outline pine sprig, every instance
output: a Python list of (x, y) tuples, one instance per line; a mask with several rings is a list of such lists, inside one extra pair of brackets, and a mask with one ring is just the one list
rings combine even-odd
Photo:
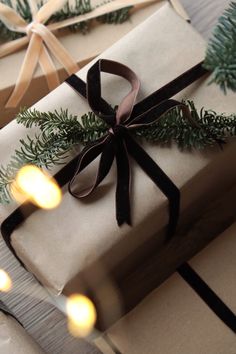
[(91, 112), (84, 114), (81, 118), (81, 123), (76, 115), (69, 114), (68, 110), (63, 110), (51, 112), (42, 112), (35, 110), (31, 110), (23, 109), (17, 117), (17, 123), (22, 124), (27, 128), (31, 128), (34, 126), (39, 127), (41, 131), (45, 136), (49, 136), (52, 134), (56, 135), (61, 138), (73, 141), (73, 142), (85, 144), (96, 140), (105, 134), (108, 128), (105, 122), (99, 118), (95, 116), (95, 114)]
[(73, 145), (71, 141), (62, 138), (62, 136), (58, 142), (58, 136), (51, 134), (51, 136), (47, 136), (43, 134), (40, 136), (35, 135), (35, 139), (31, 139), (28, 135), (26, 140), (20, 140), (21, 145), (19, 149), (15, 150), (15, 154), (11, 158), (10, 163), (5, 167), (1, 166), (0, 171), (0, 203), (3, 204), (9, 203), (12, 198), (11, 191), (11, 186), (13, 182), (18, 170), (23, 166), (27, 164), (31, 164), (35, 165), (39, 167), (44, 167), (49, 168), (55, 165), (62, 164), (62, 159), (66, 157), (66, 152), (72, 149)]
[(17, 173), (21, 167), (28, 164), (32, 164), (41, 167), (51, 168), (54, 165), (58, 165), (63, 164), (63, 159), (67, 158), (67, 152), (71, 151), (71, 149), (78, 143), (69, 138), (69, 136), (66, 137), (61, 134), (57, 135), (52, 133), (49, 136), (43, 133), (40, 135), (35, 135), (34, 139), (27, 136), (26, 140), (21, 139), (19, 149), (16, 149), (9, 163), (6, 167), (1, 166), (0, 171), (0, 204), (4, 204), (8, 203), (12, 200), (11, 187)]
[[(128, 20), (130, 16), (130, 10), (132, 9), (132, 5), (128, 7), (124, 8), (98, 17), (97, 20), (103, 23), (114, 24), (120, 24)], [(104, 4), (112, 2), (114, 0), (109, 0), (105, 1), (99, 5), (97, 6), (100, 6)]]
[(203, 108), (198, 112), (192, 100), (187, 102), (191, 111), (191, 116), (197, 124), (193, 126), (183, 115), (182, 111), (178, 106), (159, 119), (158, 123), (148, 127), (139, 129), (135, 131), (136, 135), (146, 139), (147, 140), (153, 142), (157, 142), (160, 144), (168, 144), (172, 141), (176, 143), (180, 149), (202, 149), (206, 147), (215, 145), (216, 141), (224, 141), (231, 136), (236, 136), (236, 115), (234, 114), (227, 116), (223, 114), (218, 114), (212, 110), (204, 110)]
[[(42, 167), (50, 168), (54, 165), (58, 165), (63, 164), (66, 157), (70, 154), (71, 150), (81, 144), (87, 144), (93, 142), (107, 133), (108, 127), (104, 121), (91, 112), (83, 115), (79, 121), (77, 116), (71, 114), (66, 110), (43, 113), (35, 110), (24, 110), (18, 115), (17, 122), (24, 125), (27, 128), (38, 127), (40, 132), (32, 138), (28, 136), (25, 140), (21, 138), (19, 148), (15, 150), (14, 154), (11, 158), (9, 164), (5, 167), (1, 165), (0, 172), (0, 203), (7, 203), (12, 200), (11, 187), (18, 170), (26, 164), (32, 164)], [(167, 144), (174, 142), (182, 149), (202, 149), (207, 146), (211, 146), (215, 144), (217, 139), (224, 141), (231, 136), (236, 137), (236, 115), (232, 114), (228, 116), (224, 114), (218, 114), (211, 110), (200, 109), (199, 113), (192, 101), (184, 102), (189, 106), (192, 117), (196, 123), (195, 126), (183, 116), (182, 110), (177, 107), (164, 115), (154, 124), (145, 128), (140, 128), (131, 131), (137, 138), (141, 138), (154, 143)]]
[[(62, 9), (53, 14), (47, 22), (47, 24), (61, 21), (77, 16), (87, 13), (93, 10), (93, 8), (91, 4), (91, 0), (74, 0), (73, 5), (69, 0)], [(121, 9), (97, 18), (99, 22), (111, 24), (118, 24), (122, 23), (128, 19), (131, 7), (127, 7), (122, 9)], [(9, 6), (13, 8), (29, 23), (32, 21), (32, 17), (28, 0), (18, 0), (14, 1), (10, 0), (0, 0), (0, 2)], [(0, 37), (4, 39), (13, 40), (24, 36), (24, 34), (12, 31), (10, 31), (0, 20)], [(72, 31), (80, 31), (84, 34), (88, 33), (90, 22), (92, 21), (83, 22), (69, 26), (67, 27)], [(45, 2), (45, 0), (41, 0), (38, 4), (39, 9)], [(98, 7), (104, 4), (113, 0), (109, 0), (102, 3), (96, 6)]]
[(72, 149), (77, 147), (79, 143), (85, 144), (93, 141), (104, 135), (107, 131), (107, 126), (104, 121), (97, 117), (91, 112), (82, 116), (80, 124), (77, 117), (68, 113), (68, 110), (43, 113), (35, 110), (22, 110), (17, 119), (17, 123), (22, 124), (27, 128), (31, 128), (35, 126), (40, 128), (41, 133), (35, 135), (33, 139), (29, 136), (25, 139), (20, 139), (20, 147), (16, 149), (7, 166), (1, 166), (0, 171), (0, 204), (4, 204), (9, 203), (12, 199), (11, 190), (11, 186), (18, 171), (21, 167), (27, 164), (32, 164), (41, 167), (50, 168), (55, 165), (59, 165), (64, 163), (63, 161), (67, 158)]
[(204, 63), (204, 67), (212, 72), (212, 78), (211, 83), (214, 82), (219, 85), (221, 89), (225, 92), (229, 89), (236, 92), (236, 2), (232, 2), (229, 7), (219, 19), (217, 26), (216, 26), (212, 37), (209, 41), (208, 46)]

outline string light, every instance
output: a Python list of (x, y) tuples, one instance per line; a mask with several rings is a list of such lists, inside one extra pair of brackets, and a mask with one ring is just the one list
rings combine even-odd
[(18, 202), (22, 202), (22, 198), (26, 198), (28, 199), (40, 207), (44, 209), (51, 209), (56, 207), (60, 204), (62, 196), (61, 190), (55, 180), (47, 173), (36, 166), (32, 165), (26, 165), (19, 170), (16, 177), (11, 190), (14, 197)]
[(95, 324), (96, 320), (96, 310), (94, 305), (90, 299), (83, 295), (75, 294), (70, 296), (67, 300), (66, 307), (68, 318), (68, 328), (71, 334), (76, 337), (84, 337), (88, 335), (92, 330)]
[(0, 269), (0, 291), (5, 292), (7, 292), (11, 290), (12, 286), (12, 281), (8, 274), (2, 269)]

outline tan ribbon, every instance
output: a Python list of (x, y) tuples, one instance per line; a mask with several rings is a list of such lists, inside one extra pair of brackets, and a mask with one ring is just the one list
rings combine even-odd
[(0, 46), (0, 58), (8, 55), (28, 45), (26, 52), (16, 83), (14, 90), (6, 104), (6, 108), (12, 108), (17, 107), (27, 90), (33, 77), (36, 68), (39, 63), (46, 78), (50, 91), (60, 84), (58, 74), (49, 52), (61, 63), (69, 75), (79, 70), (79, 67), (75, 61), (62, 45), (52, 32), (62, 28), (98, 17), (111, 12), (119, 10), (125, 7), (154, 2), (158, 0), (114, 0), (98, 7), (86, 14), (77, 16), (66, 20), (51, 24), (45, 25), (46, 21), (57, 11), (61, 9), (68, 0), (49, 0), (38, 10), (37, 4), (35, 0), (28, 0), (32, 15), (33, 21), (29, 24), (12, 8), (0, 2), (0, 19), (10, 30), (26, 34), (26, 36), (4, 44)]

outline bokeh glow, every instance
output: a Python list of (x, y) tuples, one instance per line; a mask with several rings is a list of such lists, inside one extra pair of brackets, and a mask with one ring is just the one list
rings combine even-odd
[(12, 186), (12, 193), (14, 197), (18, 202), (22, 202), (22, 198), (28, 199), (40, 207), (44, 209), (51, 209), (56, 207), (60, 204), (62, 196), (61, 190), (55, 180), (49, 175), (36, 166), (32, 165), (26, 165), (19, 170), (16, 177), (15, 181)]
[(84, 337), (89, 335), (93, 329), (96, 321), (96, 310), (94, 305), (90, 299), (83, 295), (75, 294), (70, 296), (67, 300), (66, 307), (68, 319), (68, 328), (71, 334), (76, 337)]
[(8, 274), (2, 269), (0, 269), (0, 291), (5, 292), (7, 292), (11, 290), (12, 286), (12, 281)]

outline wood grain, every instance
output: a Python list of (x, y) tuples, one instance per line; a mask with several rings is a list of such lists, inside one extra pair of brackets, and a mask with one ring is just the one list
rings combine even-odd
[(207, 40), (211, 35), (212, 30), (217, 22), (218, 17), (223, 13), (224, 9), (228, 6), (231, 1), (229, 0), (180, 0), (182, 4), (188, 13), (190, 17), (192, 25), (201, 33), (203, 37)]

